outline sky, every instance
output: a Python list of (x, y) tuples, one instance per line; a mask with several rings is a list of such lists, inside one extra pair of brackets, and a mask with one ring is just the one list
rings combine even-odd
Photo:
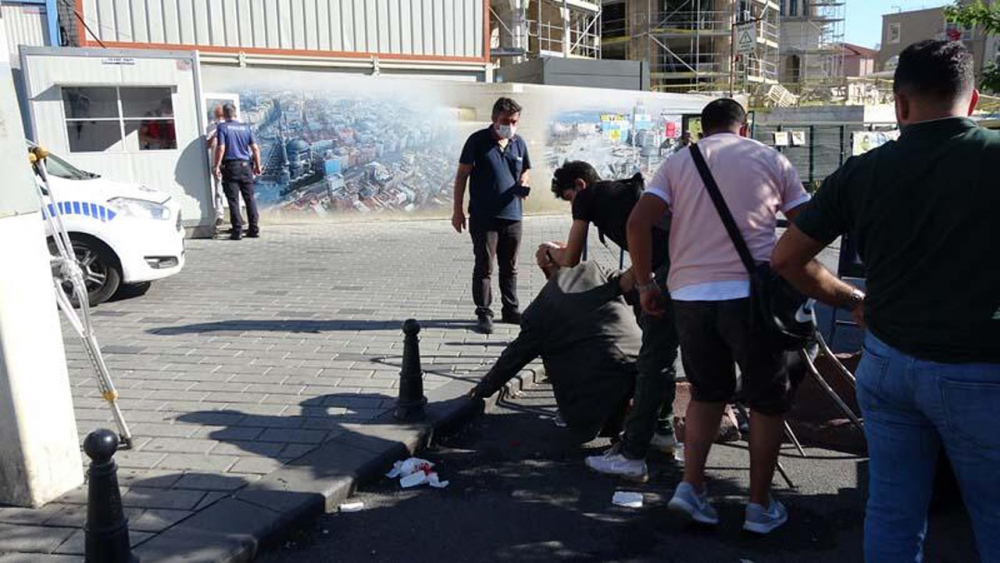
[(845, 40), (849, 43), (872, 48), (881, 41), (882, 14), (900, 11), (908, 11), (941, 6), (954, 3), (950, 1), (932, 0), (847, 0), (846, 4)]

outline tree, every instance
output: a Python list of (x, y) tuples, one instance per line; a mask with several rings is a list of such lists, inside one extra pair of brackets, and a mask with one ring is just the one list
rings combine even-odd
[[(1000, 4), (987, 5), (980, 0), (975, 3), (965, 4), (956, 4), (945, 8), (945, 14), (947, 21), (968, 27), (978, 27), (985, 35), (1000, 35)], [(1000, 93), (1000, 67), (994, 62), (985, 65), (980, 80), (980, 89), (992, 93)]]

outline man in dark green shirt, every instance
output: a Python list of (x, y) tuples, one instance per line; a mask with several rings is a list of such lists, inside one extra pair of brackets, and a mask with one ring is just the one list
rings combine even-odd
[[(943, 445), (952, 463), (972, 519), (982, 561), (1000, 561), (1000, 481), (996, 478), (1000, 460), (1000, 434), (995, 430), (1000, 400), (1000, 163), (1000, 134), (982, 129), (968, 118), (977, 103), (971, 54), (959, 42), (927, 41), (912, 45), (901, 54), (895, 76), (896, 113), (901, 129), (900, 139), (849, 161), (825, 181), (819, 192), (778, 243), (771, 265), (802, 291), (833, 306), (850, 308), (858, 322), (867, 328), (863, 358), (857, 372), (858, 400), (863, 412), (870, 457), (870, 492), (865, 523), (865, 557), (868, 562), (920, 561), (937, 455)], [(813, 259), (821, 249), (842, 234), (850, 234), (867, 269), (867, 296), (836, 278)]]

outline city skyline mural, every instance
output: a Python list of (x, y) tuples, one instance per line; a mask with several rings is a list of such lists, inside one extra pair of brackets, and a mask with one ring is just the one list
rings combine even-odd
[(241, 117), (253, 126), (261, 151), (263, 174), (257, 179), (257, 197), (262, 207), (274, 211), (311, 213), (319, 216), (341, 212), (412, 212), (450, 206), (452, 201), (450, 176), (454, 174), (454, 160), (461, 148), (456, 111), (401, 100), (347, 95), (333, 96), (324, 91), (253, 89), (239, 92)]
[[(587, 160), (606, 178), (621, 178), (641, 172), (648, 177), (669, 153), (680, 134), (681, 115), (701, 111), (705, 97), (635, 92), (627, 94), (608, 90), (416, 80), (283, 71), (281, 81), (264, 69), (212, 68), (206, 75), (207, 90), (239, 99), (240, 119), (252, 125), (261, 149), (263, 173), (257, 180), (257, 200), (266, 213), (322, 218), (348, 214), (413, 214), (443, 216), (452, 212), (454, 176), (462, 146), (469, 134), (489, 124), (491, 103), (502, 94), (516, 98), (525, 108), (519, 133), (527, 142), (535, 163), (531, 182), (536, 186), (548, 186), (551, 171), (567, 160)], [(527, 202), (527, 212), (563, 209), (541, 190)], [(218, 103), (210, 94), (208, 104)]]
[(648, 179), (654, 174), (661, 161), (673, 153), (681, 135), (683, 116), (676, 108), (648, 108), (646, 102), (640, 99), (631, 107), (609, 105), (595, 109), (572, 109), (557, 114), (550, 120), (546, 145), (546, 160), (550, 167), (557, 168), (567, 161), (581, 160), (590, 163), (604, 179), (622, 179), (640, 173)]

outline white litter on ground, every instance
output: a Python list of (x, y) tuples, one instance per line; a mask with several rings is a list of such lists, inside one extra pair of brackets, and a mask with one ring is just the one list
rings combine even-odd
[(339, 512), (358, 512), (364, 509), (364, 503), (359, 501), (360, 502), (354, 502), (344, 503), (339, 506)]
[(433, 488), (444, 488), (449, 485), (449, 481), (441, 481), (437, 473), (433, 471), (435, 464), (429, 461), (414, 457), (406, 460), (395, 462), (392, 469), (385, 476), (392, 479), (400, 478), (400, 484), (402, 488), (410, 488), (420, 486), (426, 484)]
[(643, 497), (641, 493), (634, 492), (616, 491), (613, 496), (612, 501), (614, 505), (630, 508), (641, 508), (643, 505)]

